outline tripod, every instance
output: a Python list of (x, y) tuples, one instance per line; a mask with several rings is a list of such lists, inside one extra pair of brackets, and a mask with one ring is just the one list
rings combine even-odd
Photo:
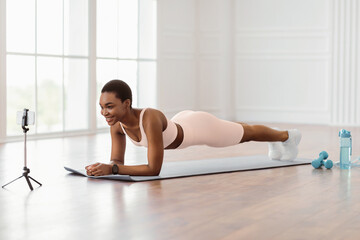
[(41, 186), (43, 185), (37, 181), (30, 176), (29, 177), (30, 170), (31, 169), (27, 168), (27, 152), (26, 148), (27, 132), (29, 129), (30, 128), (26, 128), (27, 124), (27, 115), (28, 109), (24, 109), (24, 112), (22, 120), (22, 127), (24, 134), (24, 166), (23, 170), (24, 170), (23, 174), (19, 177), (4, 185), (1, 187), (3, 188), (8, 185), (19, 179), (23, 177), (25, 177), (31, 191), (33, 190), (32, 183), (31, 185), (30, 179), (32, 180)]

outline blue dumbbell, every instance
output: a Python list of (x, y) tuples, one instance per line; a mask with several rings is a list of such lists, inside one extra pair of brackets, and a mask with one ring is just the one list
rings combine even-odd
[(314, 168), (319, 168), (324, 165), (325, 167), (325, 168), (329, 169), (333, 167), (333, 162), (330, 160), (326, 160), (328, 157), (328, 153), (325, 151), (321, 151), (319, 155), (319, 158), (316, 159), (311, 163)]

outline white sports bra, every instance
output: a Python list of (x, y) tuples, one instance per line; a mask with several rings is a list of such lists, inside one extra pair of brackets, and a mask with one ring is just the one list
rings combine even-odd
[[(167, 125), (166, 129), (162, 132), (164, 149), (168, 146), (176, 139), (178, 131), (177, 132), (177, 127), (175, 123), (166, 118), (167, 120)], [(142, 122), (144, 113), (145, 112), (147, 108), (145, 108), (140, 112), (139, 123), (140, 131), (141, 135), (140, 137), (140, 141), (138, 142), (129, 137), (124, 128), (121, 122), (120, 121), (120, 125), (123, 131), (128, 137), (135, 145), (140, 146), (148, 147), (148, 143), (146, 135), (143, 126)]]

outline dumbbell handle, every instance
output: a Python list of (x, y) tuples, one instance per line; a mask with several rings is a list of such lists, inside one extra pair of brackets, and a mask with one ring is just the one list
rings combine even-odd
[(314, 168), (319, 168), (323, 165), (324, 165), (323, 159), (319, 158), (316, 159), (311, 162), (313, 163), (311, 163)]

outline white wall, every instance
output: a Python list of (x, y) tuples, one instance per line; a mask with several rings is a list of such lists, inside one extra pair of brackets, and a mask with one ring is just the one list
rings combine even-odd
[(329, 1), (325, 0), (318, 1), (308, 0), (238, 0), (235, 7), (236, 15), (236, 89), (237, 95), (236, 102), (237, 117), (248, 121), (254, 120), (302, 122), (324, 123), (330, 121), (330, 113), (328, 104), (329, 88), (328, 80), (331, 61), (330, 48), (330, 29), (329, 16), (330, 10)]
[(196, 104), (196, 60), (195, 58), (197, 53), (196, 40), (195, 1), (191, 0), (159, 0), (157, 5), (158, 7), (157, 29), (158, 33), (157, 40), (157, 56), (158, 60), (157, 75), (158, 84), (157, 95), (157, 106), (167, 112), (174, 112), (183, 109), (192, 109)]
[(158, 66), (157, 70), (158, 88), (158, 107), (170, 115), (185, 109), (205, 110), (224, 117), (234, 116), (234, 99), (232, 95), (233, 75), (233, 59), (232, 33), (230, 29), (233, 23), (230, 14), (232, 1), (224, 0), (158, 0)]
[(158, 0), (158, 107), (170, 115), (184, 109), (206, 110), (226, 119), (244, 121), (313, 123), (330, 124), (346, 124), (351, 125), (360, 124), (360, 96), (355, 96), (360, 89), (357, 70), (359, 66), (358, 28), (359, 24), (357, 16), (360, 11), (357, 0), (181, 0)]

